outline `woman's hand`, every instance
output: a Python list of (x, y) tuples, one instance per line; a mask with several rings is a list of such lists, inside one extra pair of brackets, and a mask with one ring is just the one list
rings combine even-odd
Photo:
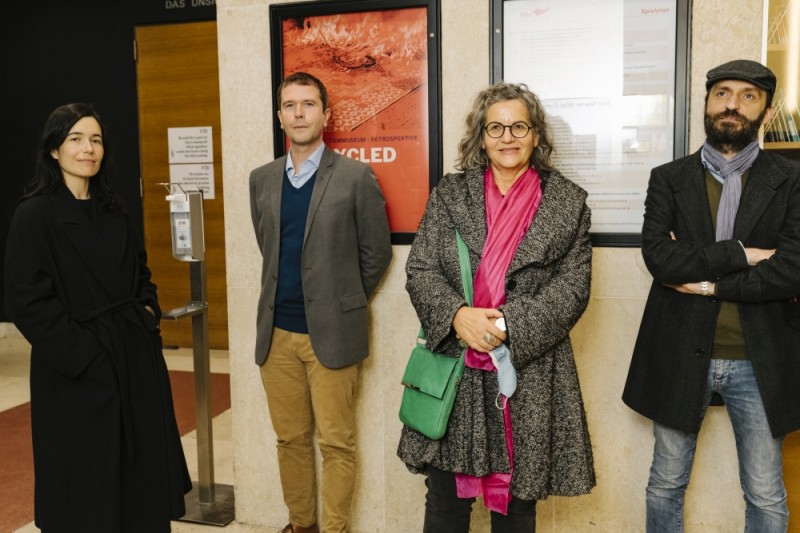
[(144, 305), (145, 309), (149, 312), (155, 317), (155, 313), (153, 308), (151, 306), (147, 305)]
[(458, 338), (466, 342), (468, 346), (479, 352), (488, 352), (500, 345), (506, 338), (506, 333), (495, 325), (496, 320), (504, 316), (502, 312), (497, 309), (481, 308), (473, 308), (464, 306), (458, 310), (453, 320), (453, 327)]

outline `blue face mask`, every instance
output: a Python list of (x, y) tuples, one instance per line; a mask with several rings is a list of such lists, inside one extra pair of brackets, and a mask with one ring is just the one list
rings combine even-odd
[(498, 383), (500, 393), (507, 398), (510, 398), (515, 392), (517, 385), (517, 376), (516, 371), (510, 360), (510, 352), (505, 344), (502, 344), (489, 353), (497, 369)]

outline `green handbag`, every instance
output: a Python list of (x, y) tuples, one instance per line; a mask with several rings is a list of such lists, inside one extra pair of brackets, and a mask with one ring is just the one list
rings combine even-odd
[[(417, 342), (408, 361), (402, 381), (404, 388), (399, 415), (401, 420), (405, 425), (434, 440), (440, 439), (446, 432), (449, 418), (454, 402), (458, 386), (464, 371), (464, 352), (457, 358), (442, 354), (435, 353), (425, 347), (425, 333), (421, 326)], [(472, 273), (467, 247), (456, 229), (456, 235), (464, 294), (468, 305), (472, 306), (473, 298)]]

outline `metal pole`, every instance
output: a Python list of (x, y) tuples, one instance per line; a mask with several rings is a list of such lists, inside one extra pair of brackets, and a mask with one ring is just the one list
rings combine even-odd
[[(199, 502), (204, 503), (214, 503), (215, 497), (213, 443), (213, 434), (211, 404), (210, 358), (209, 343), (208, 310), (206, 306), (201, 313), (192, 316), (193, 351), (195, 382), (196, 427), (198, 464), (198, 470)], [(207, 283), (205, 267), (205, 261), (190, 262), (191, 298), (193, 302), (207, 303)]]
[[(183, 245), (180, 252), (176, 252), (177, 247), (173, 243), (173, 254), (177, 259), (189, 262), (190, 272), (191, 300), (186, 306), (174, 309), (163, 314), (162, 318), (176, 320), (192, 316), (193, 357), (195, 380), (196, 434), (199, 481), (192, 483), (192, 490), (185, 495), (186, 512), (180, 521), (222, 526), (231, 522), (235, 516), (234, 493), (232, 485), (215, 485), (214, 474), (213, 435), (211, 405), (210, 354), (207, 287), (203, 229), (202, 192), (183, 192), (180, 186), (181, 194), (173, 198), (173, 184), (168, 184), (170, 207), (173, 214), (173, 203), (177, 203), (174, 212), (184, 216), (179, 221), (183, 231), (186, 227), (185, 213), (191, 213), (190, 221), (191, 233), (188, 239), (184, 232), (181, 236), (184, 242), (192, 243), (188, 252)], [(175, 229), (177, 222), (173, 220), (173, 241), (178, 233)]]

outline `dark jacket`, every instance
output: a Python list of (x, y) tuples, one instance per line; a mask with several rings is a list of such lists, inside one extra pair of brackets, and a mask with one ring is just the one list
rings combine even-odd
[(157, 320), (143, 307), (148, 304), (159, 314), (155, 286), (151, 281), (144, 251), (136, 242), (129, 222), (124, 212), (104, 213), (95, 207), (93, 221), (86, 210), (90, 204), (76, 200), (64, 186), (57, 193), (34, 197), (23, 202), (14, 213), (6, 249), (6, 309), (10, 317), (32, 346), (30, 380), (35, 482), (35, 525), (47, 532), (168, 532), (170, 519), (184, 514), (183, 494), (191, 487), (175, 421), (167, 369), (162, 354)]
[[(654, 279), (646, 304), (623, 396), (624, 402), (639, 413), (663, 425), (691, 433), (699, 432), (701, 412), (720, 301), (737, 302), (748, 356), (752, 363), (772, 434), (777, 437), (800, 428), (800, 332), (788, 326), (786, 313), (794, 311), (788, 299), (800, 291), (800, 164), (762, 150), (750, 169), (735, 221), (733, 239), (716, 243), (700, 152), (653, 169), (649, 182), (642, 236), (642, 252), (646, 264)], [(665, 287), (661, 283), (678, 284), (704, 280), (716, 282), (716, 297), (690, 296)], [(774, 257), (748, 267), (746, 256), (738, 240), (746, 247), (777, 249)]]
[[(524, 499), (543, 499), (550, 495), (575, 495), (587, 493), (595, 484), (591, 446), (569, 333), (588, 304), (591, 272), (590, 211), (585, 202), (587, 193), (556, 172), (542, 174), (543, 198), (532, 223), (516, 251), (506, 275), (506, 303), (501, 307), (506, 317), (512, 362), (518, 373), (518, 388), (509, 401), (514, 439), (514, 468), (511, 485), (512, 495)], [(473, 274), (478, 268), (487, 233), (483, 171), (446, 175), (432, 192), (409, 256), (407, 289), (427, 336), (429, 348), (458, 357), (461, 351), (451, 324), (457, 309), (466, 304), (463, 296), (455, 234), (457, 228), (469, 248)], [(482, 476), (492, 472), (509, 472), (501, 410), (494, 407), (498, 391), (496, 374), (466, 367), (458, 392), (446, 435), (435, 442), (404, 426), (397, 454), (413, 472), (423, 472), (428, 464), (442, 470)]]

